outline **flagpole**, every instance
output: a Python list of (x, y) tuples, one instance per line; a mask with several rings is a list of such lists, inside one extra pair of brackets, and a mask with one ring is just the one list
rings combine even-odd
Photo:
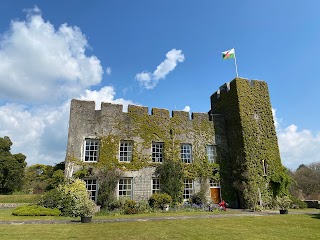
[(238, 79), (238, 72), (236, 60), (236, 55), (234, 50), (234, 59), (236, 72), (236, 76)]

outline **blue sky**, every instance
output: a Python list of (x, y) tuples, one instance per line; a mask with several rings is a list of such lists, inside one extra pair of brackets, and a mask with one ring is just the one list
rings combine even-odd
[(301, 1), (290, 0), (276, 1), (235, 0), (223, 1), (172, 1), (167, 0), (157, 1), (144, 0), (130, 1), (79, 1), (73, 0), (61, 1), (2, 0), (0, 7), (0, 136), (9, 136), (13, 142), (12, 151), (25, 153), (29, 165), (37, 163), (54, 164), (64, 160), (66, 147), (70, 99), (75, 98), (120, 103), (124, 105), (135, 104), (172, 110), (184, 110), (192, 112), (207, 112), (210, 107), (210, 95), (222, 85), (235, 77), (234, 60), (222, 60), (221, 52), (235, 47), (237, 58), (239, 77), (262, 80), (268, 83), (277, 131), (282, 161), (285, 166), (293, 170), (300, 165), (320, 161), (320, 134), (318, 105), (320, 101), (318, 73), (319, 65), (320, 43), (320, 2), (315, 0)]

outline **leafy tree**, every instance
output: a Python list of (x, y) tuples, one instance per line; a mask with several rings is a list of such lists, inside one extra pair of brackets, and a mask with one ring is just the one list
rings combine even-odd
[(320, 162), (316, 163), (313, 163), (309, 165), (305, 165), (303, 164), (298, 167), (296, 171), (292, 173), (292, 177), (294, 178), (295, 182), (295, 183), (290, 190), (292, 195), (293, 195), (298, 198), (303, 199), (307, 199), (311, 200), (318, 199), (320, 198)]
[(161, 180), (162, 187), (162, 192), (169, 194), (172, 198), (172, 203), (175, 204), (182, 202), (183, 198), (183, 193), (182, 195), (183, 188), (183, 184), (184, 174), (182, 165), (180, 161), (177, 161), (167, 160), (157, 167), (156, 172), (159, 176)]
[(24, 185), (23, 189), (27, 192), (37, 193), (41, 193), (45, 190), (49, 183), (48, 182), (53, 173), (53, 167), (49, 165), (38, 164), (34, 164), (26, 168), (25, 172)]
[(63, 171), (64, 169), (64, 165), (63, 163), (59, 163), (54, 166), (48, 165), (38, 164), (30, 165), (32, 166), (26, 168), (24, 182), (24, 186), (23, 188), (25, 192), (42, 193), (46, 190), (49, 190), (54, 188), (60, 184), (64, 183), (64, 175)]
[(100, 204), (102, 208), (111, 208), (113, 203), (116, 201), (116, 194), (115, 190), (117, 186), (119, 178), (121, 173), (120, 170), (115, 169), (111, 170), (104, 168), (99, 171), (98, 176), (99, 185), (98, 200), (98, 204)]
[(24, 176), (24, 170), (27, 164), (25, 163), (26, 156), (20, 153), (16, 154), (11, 154), (10, 150), (11, 150), (12, 143), (9, 137), (5, 136), (6, 137), (0, 138), (0, 193), (8, 194), (13, 192), (22, 188), (22, 180)]

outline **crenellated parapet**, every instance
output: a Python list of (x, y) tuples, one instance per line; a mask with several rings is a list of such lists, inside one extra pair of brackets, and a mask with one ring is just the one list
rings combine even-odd
[(123, 105), (103, 102), (101, 104), (101, 110), (95, 110), (95, 101), (88, 101), (72, 99), (71, 103), (70, 113), (73, 115), (76, 114), (79, 118), (87, 119), (91, 121), (95, 119), (98, 120), (103, 120), (98, 118), (103, 118), (112, 116), (116, 117), (121, 115), (125, 117), (131, 116), (127, 113), (133, 113), (137, 115), (145, 116), (154, 117), (161, 119), (168, 119), (168, 120), (172, 118), (179, 119), (183, 121), (202, 120), (208, 120), (209, 122), (209, 117), (208, 113), (194, 113), (188, 114), (190, 112), (173, 110), (171, 117), (169, 110), (165, 109), (157, 108), (151, 108), (151, 114), (149, 114), (149, 108), (144, 106), (132, 105), (128, 105), (128, 112), (123, 112)]

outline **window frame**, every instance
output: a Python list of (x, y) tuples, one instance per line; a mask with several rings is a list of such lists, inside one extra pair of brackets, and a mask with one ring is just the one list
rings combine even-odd
[[(83, 179), (85, 182), (87, 191), (89, 192), (90, 198), (92, 200), (95, 202), (97, 202), (98, 192), (98, 187), (99, 187), (97, 179), (90, 178), (87, 178)], [(95, 189), (92, 189), (93, 186), (95, 186)], [(88, 182), (91, 181), (91, 183)]]
[[(161, 179), (159, 178), (152, 178), (151, 186), (152, 194), (157, 193), (161, 193)], [(154, 182), (157, 181), (157, 183)]]
[[(84, 146), (83, 153), (83, 162), (87, 162), (89, 163), (94, 162), (98, 162), (100, 153), (100, 141), (99, 139), (89, 138), (85, 138), (83, 146)], [(92, 148), (94, 149), (91, 149)], [(90, 160), (87, 160), (88, 159)], [(91, 160), (92, 159), (94, 160)]]
[[(193, 162), (192, 155), (192, 144), (186, 143), (182, 143), (180, 147), (180, 153), (181, 161), (184, 163), (191, 164)], [(190, 157), (186, 157), (189, 155), (190, 155)]]
[[(183, 192), (183, 197), (184, 201), (188, 201), (194, 193), (194, 180), (192, 179), (184, 179), (184, 181), (183, 185), (184, 183), (183, 187), (184, 185)], [(191, 189), (190, 187), (191, 185)]]
[[(120, 198), (127, 199), (132, 199), (133, 197), (133, 178), (123, 177), (125, 178), (120, 178), (118, 182), (118, 196), (120, 200)], [(120, 194), (120, 192), (124, 193), (127, 193), (126, 194)], [(130, 188), (126, 188), (127, 186), (130, 186)], [(129, 191), (130, 193), (131, 194), (127, 194)], [(121, 182), (121, 181), (123, 181), (122, 185)], [(130, 183), (126, 182), (129, 181), (130, 181)], [(124, 186), (125, 186), (126, 186), (125, 189)]]
[[(217, 157), (217, 146), (212, 144), (208, 144), (210, 145), (206, 145), (206, 153), (208, 161), (208, 163), (216, 163)], [(210, 149), (208, 148), (212, 147), (212, 149)]]
[(268, 165), (266, 160), (262, 160), (262, 164), (263, 176), (268, 176)]
[[(133, 141), (131, 140), (121, 140), (119, 144), (119, 162), (128, 163), (130, 163), (132, 161), (133, 153)], [(126, 148), (126, 150), (122, 150), (122, 148)], [(127, 160), (124, 160), (125, 159)]]
[[(163, 156), (164, 156), (163, 151), (164, 153), (164, 143), (162, 142), (152, 142), (152, 148), (151, 152), (152, 156), (152, 162), (155, 163), (162, 163), (164, 159)], [(156, 162), (156, 158), (161, 159), (157, 161)]]

